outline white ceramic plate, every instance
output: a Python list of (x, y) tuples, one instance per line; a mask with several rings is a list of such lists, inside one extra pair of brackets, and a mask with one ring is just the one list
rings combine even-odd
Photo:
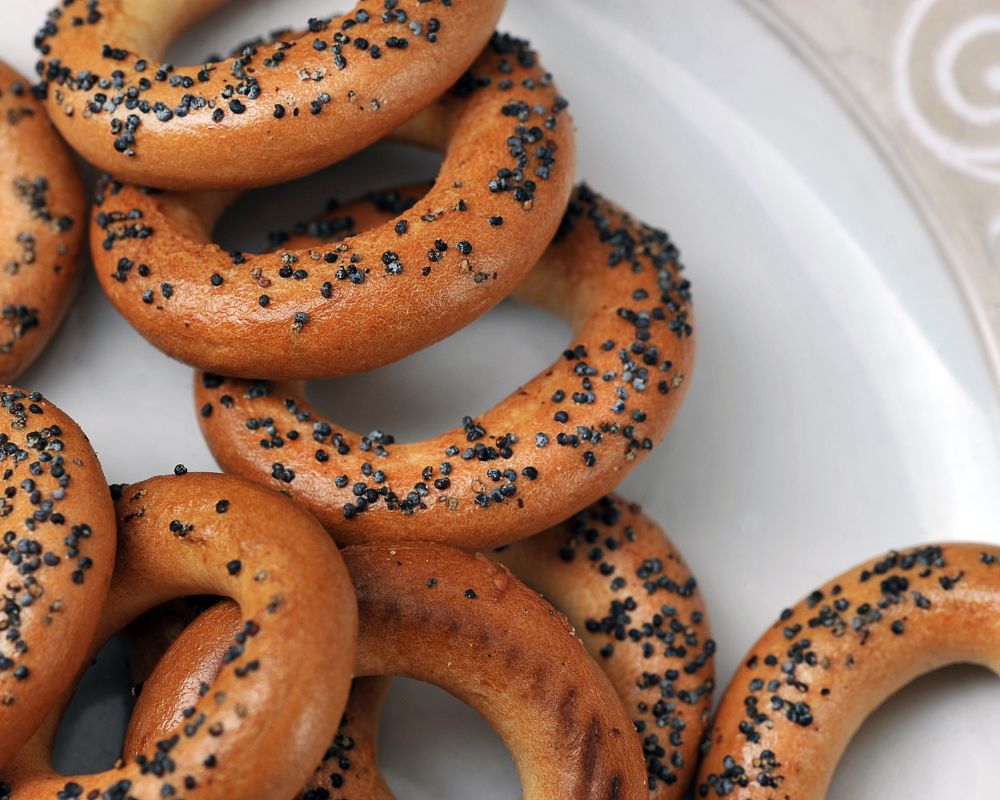
[[(780, 610), (829, 577), (884, 549), (932, 539), (1000, 539), (1000, 398), (969, 313), (937, 250), (889, 170), (823, 85), (736, 0), (601, 2), (597, 0), (512, 0), (504, 25), (535, 43), (571, 103), (579, 129), (582, 177), (653, 224), (667, 227), (684, 250), (697, 306), (701, 353), (687, 405), (667, 440), (622, 488), (669, 529), (701, 579), (719, 644), (718, 677), (723, 684), (746, 649)], [(190, 370), (153, 350), (118, 317), (91, 279), (56, 344), (21, 382), (55, 400), (89, 432), (112, 481), (135, 481), (183, 462), (191, 469), (214, 469), (192, 411)], [(322, 408), (354, 429), (386, 428), (405, 440), (451, 426), (463, 413), (484, 409), (549, 362), (568, 334), (561, 322), (507, 303), (458, 336), (389, 368), (312, 387)], [(979, 670), (960, 667), (920, 681), (892, 700), (864, 727), (838, 770), (832, 798), (996, 797), (993, 762), (1000, 747), (1000, 684)], [(401, 798), (509, 798), (517, 795), (517, 778), (508, 754), (475, 714), (437, 690), (400, 681), (384, 718), (382, 741), (387, 778)], [(434, 159), (383, 146), (305, 182), (253, 194), (223, 224), (219, 234), (230, 244), (260, 245), (261, 233), (307, 216), (326, 198), (433, 173)], [(63, 730), (60, 767), (106, 767), (114, 758), (128, 701), (120, 652), (109, 651)], [(176, 49), (176, 58), (194, 60), (257, 32), (331, 12), (332, 0), (245, 0), (190, 34)], [(4, 0), (0, 7), (2, 55), (26, 71), (32, 66), (31, 38), (50, 4), (44, 0)], [(520, 358), (490, 359), (500, 348)]]

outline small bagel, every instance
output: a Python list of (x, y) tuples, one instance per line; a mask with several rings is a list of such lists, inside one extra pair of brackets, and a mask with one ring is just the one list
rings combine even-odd
[(607, 497), (561, 524), (493, 555), (565, 614), (583, 638), (584, 644), (609, 677), (636, 726), (645, 753), (650, 799), (675, 800), (684, 797), (695, 775), (701, 742), (708, 724), (714, 680), (715, 642), (710, 637), (706, 612), (694, 577), (662, 530), (635, 505), (616, 497)]
[(572, 123), (552, 81), (525, 42), (497, 34), (466, 78), (429, 110), (409, 122), (398, 138), (445, 149), (446, 153), (436, 184), (413, 209), (347, 241), (313, 241), (312, 246), (255, 255), (227, 252), (209, 241), (214, 224), (231, 196), (151, 193), (136, 186), (107, 181), (99, 190), (91, 233), (95, 268), (112, 303), (141, 334), (167, 354), (201, 369), (239, 377), (277, 379), (317, 378), (367, 370), (396, 360), (454, 333), (503, 299), (538, 260), (556, 231), (572, 187), (575, 153)]
[(26, 81), (8, 66), (0, 61), (0, 385), (14, 381), (39, 355), (60, 325), (73, 299), (80, 277), (79, 255), (85, 228), (85, 196), (76, 167), (66, 147), (49, 122), (44, 106), (34, 98)]
[[(666, 234), (641, 224), (584, 186), (575, 192), (560, 235), (516, 296), (562, 315), (574, 325), (574, 340), (549, 368), (486, 413), (465, 418), (462, 426), (421, 442), (398, 444), (385, 432), (357, 435), (322, 417), (307, 403), (301, 384), (240, 381), (203, 372), (196, 380), (196, 401), (206, 441), (223, 469), (285, 491), (312, 511), (342, 544), (400, 540), (435, 540), (468, 549), (486, 549), (506, 544), (546, 529), (600, 498), (626, 476), (665, 434), (682, 403), (694, 357), (693, 317), (688, 283), (682, 276), (678, 252)], [(347, 216), (366, 213), (363, 206), (344, 209)]]
[[(356, 673), (361, 676), (404, 675), (438, 685), (481, 712), (507, 745), (518, 768), (525, 800), (638, 799), (647, 797), (643, 756), (632, 726), (610, 683), (587, 653), (562, 615), (493, 560), (439, 545), (363, 545), (342, 551), (358, 592), (361, 625)], [(393, 798), (378, 774), (373, 753), (378, 708), (385, 687), (368, 684), (355, 689), (355, 722), (348, 722), (301, 796), (305, 800), (344, 796)], [(181, 676), (204, 669), (194, 661), (205, 651), (198, 643), (214, 639), (218, 626), (231, 631), (236, 619), (224, 606), (216, 615), (201, 615), (175, 642), (144, 687), (134, 717), (145, 730), (156, 730), (159, 710), (170, 707)], [(219, 651), (209, 662), (218, 664)]]
[(162, 62), (170, 44), (186, 28), (223, 4), (226, 0), (99, 0), (61, 0), (37, 35), (39, 87), (55, 123), (73, 147), (95, 165), (130, 182), (184, 190), (257, 187), (298, 177), (334, 162), (379, 139), (429, 104), (461, 77), (489, 40), (504, 5), (503, 0), (402, 0), (390, 3), (360, 0), (346, 16), (310, 20), (306, 31), (279, 33), (274, 41), (250, 42), (231, 58), (178, 67)]
[(697, 796), (774, 800), (823, 798), (842, 753), (865, 718), (893, 693), (920, 675), (949, 664), (971, 661), (1000, 672), (1000, 548), (990, 545), (946, 543), (893, 552), (844, 573), (781, 614), (778, 622), (753, 646), (723, 696), (707, 745), (711, 746), (700, 767)]
[[(212, 684), (223, 665), (223, 656), (240, 623), (238, 607), (230, 601), (221, 601), (198, 614), (193, 606), (163, 608), (145, 625), (131, 633), (129, 641), (130, 659), (144, 686), (138, 696), (124, 741), (123, 755), (126, 759), (150, 749), (157, 741), (167, 737), (183, 718), (184, 709), (194, 703), (205, 687)], [(383, 778), (378, 766), (377, 747), (379, 721), (391, 681), (388, 677), (355, 678), (337, 732), (305, 790), (298, 795), (299, 800), (331, 800), (333, 790), (340, 796), (368, 800), (393, 800), (394, 796)]]
[(70, 418), (36, 392), (29, 394), (11, 387), (0, 387), (0, 467), (4, 489), (0, 502), (0, 698), (0, 770), (11, 759), (38, 728), (84, 664), (107, 595), (115, 560), (115, 533), (114, 510), (102, 468), (86, 436)]
[(336, 547), (315, 520), (283, 496), (224, 475), (186, 474), (153, 479), (124, 489), (117, 503), (119, 550), (110, 597), (91, 654), (139, 614), (174, 598), (197, 594), (218, 594), (238, 601), (240, 620), (223, 647), (224, 665), (209, 689), (198, 693), (168, 736), (156, 741), (155, 748), (96, 775), (68, 777), (56, 774), (51, 767), (51, 747), (60, 714), (55, 712), (4, 773), (4, 800), (49, 800), (53, 798), (156, 798), (186, 795), (223, 800), (240, 797), (288, 798), (304, 783), (332, 737), (347, 698), (357, 634), (356, 605), (348, 574)]

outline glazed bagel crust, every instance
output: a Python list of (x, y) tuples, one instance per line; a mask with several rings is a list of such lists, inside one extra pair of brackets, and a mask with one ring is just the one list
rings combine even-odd
[[(472, 550), (500, 546), (541, 531), (600, 498), (627, 475), (665, 434), (681, 405), (694, 359), (693, 315), (688, 282), (682, 277), (679, 253), (665, 233), (643, 225), (584, 187), (575, 192), (560, 235), (516, 296), (560, 314), (574, 326), (574, 339), (553, 365), (483, 415), (466, 417), (461, 426), (425, 441), (397, 445), (384, 430), (360, 436), (321, 416), (305, 399), (302, 385), (232, 380), (208, 373), (197, 377), (195, 393), (204, 435), (219, 464), (226, 470), (286, 491), (312, 511), (341, 543), (401, 540), (436, 540)], [(354, 217), (355, 206), (343, 211)]]
[(32, 96), (28, 83), (7, 65), (0, 61), (0, 385), (13, 381), (33, 362), (56, 332), (74, 297), (80, 275), (79, 254), (85, 228), (85, 194), (70, 154), (48, 120), (44, 106)]
[[(487, 719), (510, 749), (521, 778), (522, 796), (527, 800), (638, 800), (647, 796), (642, 754), (631, 724), (611, 685), (589, 656), (562, 615), (493, 560), (439, 545), (364, 545), (342, 551), (358, 592), (361, 625), (356, 673), (361, 676), (402, 675), (439, 685), (477, 710)], [(349, 721), (332, 747), (339, 752), (334, 770), (326, 759), (301, 796), (309, 800), (331, 797), (392, 798), (378, 774), (372, 749), (383, 686), (360, 686), (353, 727)], [(231, 629), (235, 618), (201, 615), (169, 650), (145, 688), (135, 715), (141, 726), (155, 729), (163, 700), (143, 700), (179, 690), (175, 679), (195, 668), (191, 654), (203, 651), (190, 643), (210, 640), (220, 624)], [(348, 767), (338, 760), (346, 753)]]
[(222, 0), (60, 0), (36, 38), (40, 87), (55, 123), (73, 147), (95, 165), (132, 183), (186, 190), (263, 186), (298, 177), (346, 157), (379, 139), (438, 97), (463, 74), (489, 39), (504, 5), (503, 0), (403, 0), (394, 3), (360, 0), (346, 16), (310, 20), (307, 30), (249, 44), (229, 59), (177, 67), (163, 62), (168, 46), (186, 28), (226, 2)]
[(609, 677), (637, 728), (646, 759), (650, 799), (673, 800), (684, 797), (694, 777), (702, 738), (708, 723), (713, 687), (715, 642), (711, 638), (705, 608), (694, 577), (662, 530), (636, 506), (618, 497), (607, 497), (561, 524), (499, 552), (492, 556), (566, 614), (581, 636), (586, 647)]
[(4, 491), (0, 503), (0, 642), (0, 770), (38, 728), (63, 693), (69, 688), (87, 655), (107, 595), (115, 559), (115, 527), (113, 506), (102, 469), (86, 436), (72, 420), (37, 393), (28, 394), (12, 387), (0, 387), (0, 467)]
[(153, 479), (124, 489), (117, 503), (119, 548), (112, 590), (91, 653), (144, 611), (171, 599), (194, 594), (220, 594), (237, 600), (242, 618), (235, 638), (230, 637), (221, 659), (226, 663), (208, 691), (201, 692), (168, 736), (158, 740), (154, 749), (97, 775), (64, 777), (51, 770), (51, 749), (59, 714), (55, 712), (4, 773), (3, 800), (50, 800), (57, 797), (134, 797), (140, 800), (187, 795), (225, 800), (236, 797), (289, 798), (302, 786), (332, 737), (346, 701), (357, 635), (356, 606), (348, 575), (335, 545), (313, 518), (280, 495), (227, 476), (187, 474)]
[(343, 242), (316, 240), (310, 246), (261, 254), (226, 253), (210, 240), (213, 225), (231, 196), (154, 193), (110, 180), (99, 188), (91, 232), (96, 273), (113, 304), (140, 333), (167, 354), (201, 369), (239, 377), (277, 379), (319, 378), (367, 370), (399, 359), (454, 333), (506, 297), (540, 257), (556, 231), (572, 187), (575, 155), (573, 124), (551, 80), (525, 42), (497, 34), (467, 76), (431, 108), (406, 125), (397, 138), (446, 150), (436, 185), (409, 212)]
[(697, 796), (781, 800), (819, 800), (824, 797), (835, 768), (850, 739), (868, 715), (893, 693), (920, 675), (951, 663), (974, 662), (1000, 672), (1000, 548), (990, 545), (946, 543), (893, 552), (848, 571), (783, 612), (779, 620), (751, 649), (723, 696), (708, 742), (711, 748), (701, 764)]

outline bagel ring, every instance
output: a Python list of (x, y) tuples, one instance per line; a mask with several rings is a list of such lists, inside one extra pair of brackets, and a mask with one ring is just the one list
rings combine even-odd
[(55, 797), (175, 797), (198, 789), (195, 797), (228, 800), (235, 797), (289, 798), (303, 783), (329, 743), (347, 699), (357, 633), (356, 605), (348, 573), (334, 544), (314, 519), (282, 496), (228, 476), (201, 473), (155, 478), (124, 489), (117, 503), (119, 548), (111, 592), (91, 654), (136, 616), (175, 597), (210, 593), (234, 598), (237, 618), (224, 649), (224, 665), (209, 690), (199, 693), (181, 722), (147, 752), (97, 775), (69, 777), (56, 774), (51, 767), (51, 747), (60, 714), (55, 713), (2, 774), (8, 785), (5, 800), (48, 800)]
[(608, 675), (639, 733), (646, 760), (649, 797), (655, 800), (678, 800), (685, 796), (695, 776), (701, 743), (708, 724), (714, 683), (714, 642), (710, 634), (705, 607), (692, 574), (662, 530), (635, 505), (613, 496), (602, 499), (564, 523), (492, 555), (566, 615), (580, 634), (587, 649)]
[(3, 386), (0, 392), (0, 467), (4, 491), (0, 503), (0, 625), (0, 770), (29, 739), (74, 680), (87, 655), (107, 595), (114, 566), (116, 545), (113, 507), (102, 468), (86, 436), (70, 418), (38, 394)]
[[(104, 290), (120, 313), (148, 340), (172, 357), (212, 372), (248, 378), (287, 379), (326, 377), (370, 369), (402, 358), (457, 331), (503, 299), (533, 266), (556, 231), (572, 187), (575, 158), (573, 126), (554, 85), (525, 42), (497, 34), (466, 78), (434, 106), (408, 123), (399, 138), (447, 150), (436, 184), (412, 210), (346, 241), (313, 240), (307, 246), (256, 255), (225, 252), (210, 240), (213, 225), (232, 196), (150, 193), (136, 186), (107, 182), (99, 189), (91, 233), (95, 267)], [(339, 240), (335, 226), (328, 233)]]
[(346, 16), (310, 20), (306, 31), (279, 34), (274, 42), (250, 42), (229, 59), (176, 67), (163, 61), (170, 43), (185, 29), (224, 4), (226, 0), (102, 0), (95, 2), (61, 0), (37, 35), (39, 87), (57, 127), (76, 150), (101, 169), (132, 183), (184, 190), (257, 187), (299, 177), (341, 159), (378, 140), (435, 99), (461, 77), (489, 40), (504, 5), (503, 0), (400, 0), (383, 4), (360, 0)]
[[(584, 186), (575, 192), (560, 236), (515, 296), (560, 314), (574, 324), (574, 341), (552, 366), (483, 415), (466, 417), (462, 426), (422, 442), (398, 444), (382, 430), (363, 436), (347, 431), (314, 410), (305, 399), (301, 384), (239, 381), (204, 372), (196, 380), (196, 401), (206, 442), (223, 469), (285, 491), (315, 514), (343, 545), (369, 541), (434, 540), (469, 549), (485, 549), (511, 543), (557, 523), (596, 500), (621, 481), (665, 433), (682, 403), (694, 357), (693, 319), (688, 282), (682, 278), (678, 252), (665, 233), (640, 224)], [(353, 218), (372, 211), (357, 205), (344, 210)]]
[(946, 543), (893, 552), (844, 573), (785, 611), (748, 653), (723, 696), (708, 742), (711, 748), (701, 764), (697, 797), (818, 799), (824, 797), (837, 764), (851, 738), (868, 715), (894, 692), (921, 675), (952, 663), (969, 662), (1000, 670), (1000, 548), (990, 545)]
[[(481, 712), (510, 750), (519, 772), (524, 800), (646, 799), (647, 793), (642, 753), (632, 725), (606, 677), (589, 656), (562, 615), (493, 560), (440, 545), (361, 545), (342, 551), (358, 592), (361, 624), (356, 675), (402, 675), (438, 685)], [(367, 749), (358, 754), (357, 743), (373, 744), (379, 685), (355, 688), (360, 715), (351, 729), (350, 719), (331, 749), (341, 751), (333, 767), (322, 763), (300, 797), (309, 800), (340, 796), (349, 792), (354, 796), (390, 798)], [(205, 668), (192, 663), (192, 655), (204, 652), (197, 642), (212, 639), (218, 626), (231, 632), (238, 621), (227, 602), (213, 614), (202, 615), (176, 640), (143, 688), (133, 718), (139, 723), (130, 733), (138, 739), (159, 725), (159, 709), (169, 708), (184, 676)], [(375, 698), (357, 697), (358, 692), (374, 692)], [(219, 649), (208, 664), (219, 664)]]
[(14, 380), (33, 362), (56, 332), (71, 304), (81, 273), (79, 259), (85, 225), (85, 195), (74, 161), (47, 118), (44, 106), (32, 96), (29, 85), (11, 68), (0, 61), (0, 316), (0, 385)]

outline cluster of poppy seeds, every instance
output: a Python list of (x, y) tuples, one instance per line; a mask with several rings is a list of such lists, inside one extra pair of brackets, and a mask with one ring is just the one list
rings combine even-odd
[[(69, 233), (76, 223), (72, 216), (55, 213), (49, 206), (49, 180), (44, 176), (15, 176), (8, 187), (12, 197), (23, 206), (33, 229), (18, 230), (12, 242), (7, 242), (0, 253), (0, 285), (10, 285), (21, 275), (26, 274), (25, 269), (49, 269), (57, 274), (63, 269), (60, 263), (36, 265), (39, 228), (56, 238)], [(10, 353), (20, 339), (40, 324), (37, 308), (21, 303), (5, 302), (0, 308), (0, 334), (0, 354)], [(28, 91), (22, 82), (16, 80), (7, 87), (0, 87), (0, 125), (17, 126), (24, 118), (35, 116), (35, 107), (19, 103), (19, 98), (26, 97)], [(69, 251), (69, 243), (61, 242), (56, 249), (57, 257), (65, 256)]]
[[(339, 790), (343, 787), (346, 779), (344, 774), (352, 768), (351, 755), (356, 745), (354, 738), (344, 731), (349, 729), (351, 721), (346, 712), (341, 721), (339, 729), (332, 744), (324, 754), (317, 772), (324, 772), (331, 770), (326, 777), (332, 789)], [(308, 788), (301, 796), (300, 800), (332, 800), (335, 796), (324, 786)]]
[[(557, 166), (557, 148), (551, 137), (568, 103), (553, 92), (552, 76), (542, 70), (527, 42), (497, 33), (477, 65), (481, 73), (468, 73), (451, 92), (457, 100), (448, 113), (459, 115), (466, 99), (491, 87), (504, 99), (496, 104), (499, 114), (513, 121), (501, 150), (509, 155), (509, 164), (497, 164), (483, 181), (480, 201), (459, 191), (470, 182), (461, 177), (453, 182), (459, 197), (451, 206), (395, 222), (396, 247), (367, 252), (363, 239), (351, 240), (358, 232), (349, 216), (336, 215), (271, 235), (277, 245), (302, 232), (318, 239), (315, 247), (258, 254), (231, 253), (204, 261), (204, 284), (192, 287), (205, 292), (210, 303), (222, 292), (227, 298), (254, 297), (245, 315), (255, 319), (262, 308), (273, 314), (288, 313), (290, 329), (302, 335), (326, 336), (326, 328), (314, 330), (304, 305), (331, 299), (344, 287), (359, 291), (374, 277), (394, 281), (397, 292), (406, 293), (406, 281), (425, 279), (436, 270), (479, 285), (497, 279), (497, 273), (476, 268), (480, 256), (488, 262), (491, 254), (477, 250), (475, 232), (478, 225), (487, 230), (503, 226), (510, 205), (524, 212), (532, 210), (540, 182), (549, 181)], [(124, 186), (107, 176), (100, 181), (95, 198), (94, 222), (103, 233), (102, 249), (119, 255), (110, 274), (115, 282), (136, 287), (134, 294), (122, 295), (121, 303), (140, 302), (156, 311), (174, 313), (169, 302), (182, 289), (171, 281), (169, 264), (156, 264), (156, 231), (141, 208), (113, 202)], [(466, 231), (461, 238), (446, 239), (434, 230), (437, 222), (460, 214)], [(385, 202), (379, 208), (402, 215), (412, 207)], [(252, 292), (241, 295), (239, 289), (248, 285)], [(373, 195), (373, 203), (385, 200), (385, 196)], [(488, 209), (478, 208), (484, 201), (491, 204)]]
[[(929, 592), (950, 591), (964, 579), (963, 571), (950, 568), (943, 547), (927, 546), (904, 552), (894, 551), (858, 571), (857, 579), (865, 596), (849, 595), (838, 582), (809, 594), (796, 608), (783, 610), (777, 623), (787, 644), (780, 650), (751, 653), (738, 677), (750, 675), (744, 698), (745, 716), (738, 728), (747, 745), (739, 753), (723, 755), (720, 772), (708, 774), (696, 789), (698, 797), (725, 797), (753, 785), (766, 789), (780, 789), (783, 779), (781, 753), (763, 746), (762, 739), (801, 729), (802, 736), (819, 728), (817, 701), (834, 691), (833, 681), (825, 682), (822, 677), (827, 670), (852, 670), (874, 638), (904, 636), (908, 625), (920, 625), (922, 615), (934, 612)], [(856, 646), (845, 656), (831, 656), (830, 652), (844, 651), (844, 637)], [(995, 557), (984, 552), (983, 563), (991, 564)], [(706, 753), (712, 745), (708, 737), (702, 747)], [(728, 691), (741, 691), (735, 684)], [(752, 759), (753, 770), (745, 766)]]
[(630, 548), (639, 538), (621, 498), (608, 496), (579, 513), (565, 524), (567, 535), (558, 555), (568, 564), (583, 559), (595, 565), (608, 582), (609, 607), (603, 618), (588, 618), (583, 623), (589, 636), (607, 640), (599, 651), (601, 659), (633, 659), (636, 650), (644, 667), (635, 677), (634, 686), (648, 696), (626, 709), (632, 716), (643, 747), (650, 791), (655, 791), (660, 783), (674, 785), (687, 766), (683, 754), (686, 733), (698, 737), (698, 731), (687, 732), (685, 707), (701, 706), (706, 715), (714, 687), (710, 662), (716, 651), (716, 642), (708, 636), (705, 613), (696, 607), (685, 617), (679, 606), (690, 606), (698, 586), (691, 575), (679, 583), (670, 576), (677, 573), (676, 555), (664, 549), (662, 557), (645, 558), (638, 567), (620, 568), (631, 563)]
[[(60, 426), (47, 421), (44, 402), (40, 394), (16, 390), (0, 393), (0, 467), (5, 488), (0, 499), (0, 604), (0, 705), (9, 706), (16, 704), (18, 686), (31, 678), (30, 668), (22, 662), (32, 647), (44, 647), (44, 642), (31, 642), (23, 629), (31, 615), (40, 616), (47, 625), (73, 601), (72, 587), (82, 587), (95, 562), (85, 552), (93, 530), (86, 520), (66, 519), (59, 506), (72, 491), (71, 484), (75, 454), (67, 452)], [(51, 572), (57, 581), (69, 570), (72, 588), (61, 588), (57, 597), (47, 592), (47, 575)]]
[[(146, 126), (166, 125), (190, 116), (203, 115), (207, 126), (218, 125), (228, 117), (240, 117), (262, 103), (269, 117), (278, 120), (321, 114), (330, 103), (341, 100), (362, 109), (377, 112), (381, 106), (377, 98), (361, 98), (349, 87), (353, 68), (384, 58), (404, 58), (416, 48), (434, 46), (447, 21), (453, 0), (388, 0), (359, 2), (356, 10), (348, 16), (310, 19), (303, 31), (278, 30), (269, 38), (245, 42), (230, 59), (214, 58), (199, 65), (180, 69), (169, 63), (151, 63), (148, 59), (106, 41), (84, 66), (65, 63), (59, 56), (59, 35), (68, 29), (84, 26), (103, 27), (128, 3), (103, 3), (98, 0), (64, 0), (51, 12), (34, 40), (41, 57), (35, 67), (40, 80), (34, 91), (41, 100), (51, 96), (68, 117), (78, 112), (72, 98), (79, 93), (85, 97), (82, 114), (86, 118), (106, 116), (115, 151), (126, 157), (135, 156)], [(275, 103), (261, 84), (273, 80), (279, 86), (297, 87), (295, 104)]]
[[(231, 442), (242, 436), (255, 441), (263, 455), (252, 466), (258, 480), (268, 477), (281, 488), (294, 488), (298, 470), (310, 469), (328, 486), (328, 503), (342, 505), (344, 518), (351, 519), (380, 506), (409, 515), (439, 503), (454, 511), (467, 498), (480, 509), (511, 502), (522, 508), (530, 484), (544, 476), (542, 463), (568, 462), (569, 468), (593, 468), (603, 457), (628, 463), (654, 446), (654, 438), (643, 433), (650, 416), (656, 417), (663, 399), (684, 380), (664, 354), (672, 340), (684, 339), (693, 333), (687, 318), (691, 287), (680, 275), (680, 254), (664, 232), (634, 222), (584, 186), (575, 193), (559, 236), (581, 236), (594, 241), (589, 264), (580, 264), (582, 282), (609, 282), (616, 288), (600, 297), (609, 302), (606, 321), (618, 332), (613, 338), (573, 344), (545, 376), (557, 386), (543, 402), (543, 427), (529, 430), (494, 429), (470, 415), (463, 418), (462, 427), (440, 437), (440, 452), (426, 452), (427, 445), (399, 445), (408, 453), (419, 450), (424, 461), (417, 474), (399, 474), (394, 469), (394, 437), (380, 429), (363, 436), (344, 431), (307, 408), (301, 397), (273, 397), (275, 384), (203, 374), (202, 385), (211, 399), (200, 408), (210, 439), (222, 435)], [(239, 416), (219, 419), (216, 408)], [(617, 305), (612, 298), (627, 299), (629, 305)]]

